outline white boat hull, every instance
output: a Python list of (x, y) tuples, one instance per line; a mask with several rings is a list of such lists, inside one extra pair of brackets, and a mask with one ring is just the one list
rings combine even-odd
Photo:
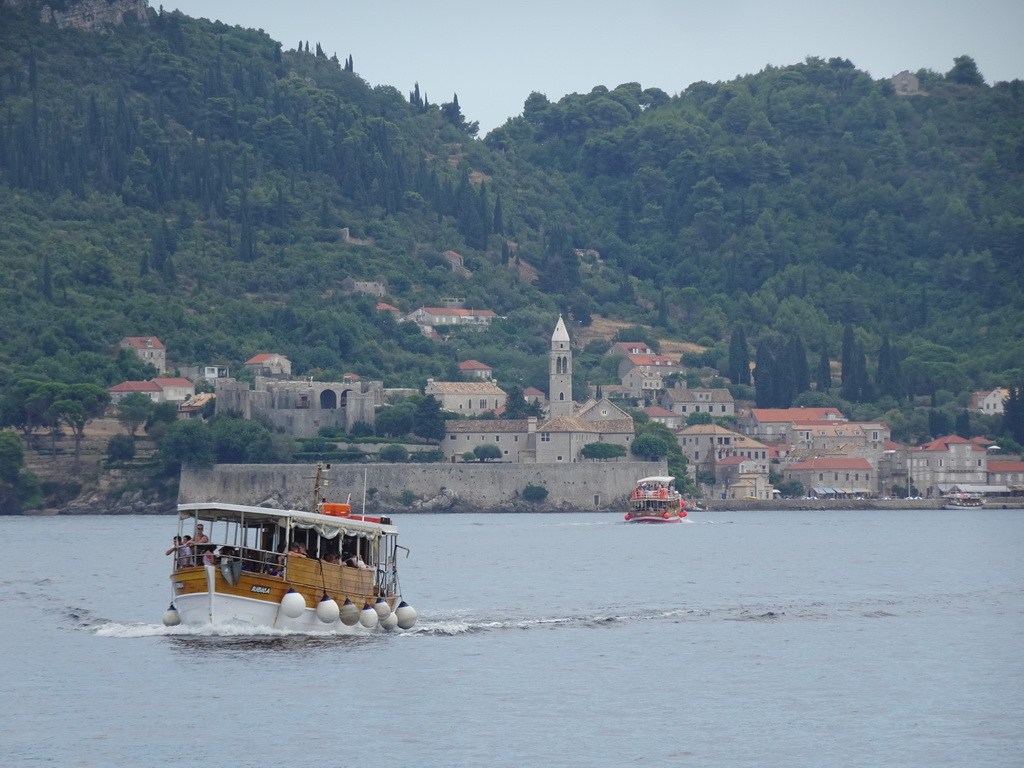
[(207, 593), (193, 593), (176, 598), (175, 603), (182, 625), (199, 626), (211, 625), (215, 627), (237, 625), (292, 631), (301, 633), (320, 632), (354, 633), (366, 630), (358, 623), (353, 626), (347, 626), (338, 619), (326, 624), (317, 617), (315, 606), (307, 606), (300, 616), (293, 619), (280, 610), (280, 604), (256, 599), (226, 594), (215, 594), (212, 601)]

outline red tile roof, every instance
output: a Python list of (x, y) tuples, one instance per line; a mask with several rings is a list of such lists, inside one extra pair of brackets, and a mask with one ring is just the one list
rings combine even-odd
[(194, 383), (189, 379), (181, 377), (168, 377), (163, 378), (155, 378), (151, 381), (161, 388), (172, 387), (189, 387), (194, 386)]
[(838, 409), (831, 407), (812, 407), (810, 408), (763, 409), (751, 409), (751, 414), (758, 422), (773, 422), (796, 421), (802, 422), (818, 420), (828, 420), (833, 422), (837, 420), (846, 420)]
[(679, 416), (671, 411), (670, 411), (659, 406), (652, 406), (641, 409), (642, 411), (650, 417), (655, 418), (671, 418)]
[(286, 355), (281, 355), (274, 353), (264, 353), (256, 355), (245, 362), (246, 365), (263, 363), (272, 358), (277, 357), (287, 360), (288, 359)]
[(988, 472), (1024, 472), (1024, 461), (990, 461), (988, 464)]
[(925, 443), (914, 449), (917, 451), (948, 451), (950, 445), (969, 445), (971, 450), (984, 452), (985, 448), (978, 444), (957, 435), (950, 435), (934, 439), (935, 440)]
[(471, 359), (459, 363), (457, 367), (461, 370), (493, 370), (492, 367), (480, 362), (476, 360)]
[(143, 336), (139, 337), (125, 337), (122, 342), (126, 342), (131, 346), (140, 349), (164, 349), (164, 345), (156, 337), (148, 336)]

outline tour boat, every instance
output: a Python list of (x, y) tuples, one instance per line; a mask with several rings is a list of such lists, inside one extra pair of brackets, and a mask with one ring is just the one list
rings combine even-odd
[(687, 516), (685, 509), (686, 502), (675, 488), (675, 478), (670, 476), (655, 476), (639, 479), (629, 498), (629, 510), (624, 517), (627, 522), (636, 523), (677, 523)]
[(397, 570), (397, 550), (409, 550), (397, 544), (397, 529), (390, 518), (355, 514), (348, 503), (326, 503), (322, 496), (323, 475), (331, 467), (317, 464), (310, 511), (278, 509), (223, 503), (187, 503), (178, 505), (178, 533), (181, 540), (204, 532), (210, 543), (184, 546), (176, 542), (167, 553), (175, 556), (171, 577), (172, 601), (164, 616), (164, 625), (243, 625), (309, 632), (410, 628), (416, 623), (417, 612), (401, 598)]
[(983, 500), (980, 495), (969, 493), (950, 493), (944, 498), (943, 509), (949, 510), (964, 509), (976, 509), (983, 508)]

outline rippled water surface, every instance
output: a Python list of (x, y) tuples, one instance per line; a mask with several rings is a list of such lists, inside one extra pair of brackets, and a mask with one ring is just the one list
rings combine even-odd
[(0, 517), (6, 564), (0, 578), (1, 765), (8, 766), (668, 766), (1022, 766), (1024, 760), (1024, 512), (694, 512), (683, 525), (625, 525), (619, 515), (406, 515), (395, 519), (412, 556), (399, 563), (403, 592), (421, 618), (412, 632), (322, 636), (166, 629), (160, 621), (170, 597), (168, 548), (176, 521), (166, 517)]

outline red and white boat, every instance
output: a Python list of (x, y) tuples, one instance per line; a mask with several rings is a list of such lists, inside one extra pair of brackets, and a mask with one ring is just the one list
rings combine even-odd
[(653, 476), (639, 479), (629, 498), (629, 509), (624, 517), (625, 521), (633, 523), (677, 523), (687, 516), (685, 509), (686, 503), (675, 487), (675, 478), (671, 476)]

